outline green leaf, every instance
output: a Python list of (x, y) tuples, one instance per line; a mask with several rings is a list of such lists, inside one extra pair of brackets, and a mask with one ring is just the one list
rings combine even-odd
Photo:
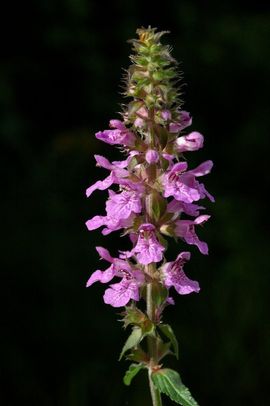
[(154, 181), (157, 177), (157, 171), (156, 173), (157, 169), (156, 164), (149, 164), (149, 166), (147, 166), (146, 171), (147, 177), (149, 182)]
[(132, 349), (131, 354), (130, 352), (126, 358), (129, 360), (134, 361), (139, 363), (143, 362), (144, 363), (148, 363), (150, 359), (149, 358), (148, 354), (146, 354), (139, 346), (135, 349)]
[(161, 331), (170, 341), (172, 345), (176, 357), (178, 360), (179, 355), (179, 351), (178, 342), (173, 330), (169, 324), (160, 324), (158, 327)]
[(152, 373), (151, 378), (154, 384), (158, 390), (162, 393), (166, 394), (170, 399), (183, 406), (199, 406), (197, 402), (193, 398), (190, 393), (187, 387), (185, 387), (181, 381), (180, 375), (175, 371), (171, 369), (165, 368)]
[(157, 349), (157, 353), (158, 363), (162, 359), (167, 355), (173, 352), (170, 351), (171, 344), (170, 342), (164, 343), (158, 336), (157, 338), (157, 343), (156, 345)]
[(133, 156), (129, 162), (129, 163), (128, 167), (129, 171), (132, 171), (138, 163), (137, 157), (135, 156), (134, 157)]
[(162, 81), (164, 79), (165, 73), (164, 71), (160, 70), (159, 71), (155, 71), (153, 74), (153, 79), (156, 81)]
[(145, 201), (147, 214), (151, 217), (149, 218), (152, 219), (156, 222), (158, 222), (161, 217), (165, 214), (167, 206), (167, 204), (166, 200), (162, 197), (160, 193), (156, 191), (152, 191), (148, 196), (147, 194)]
[(131, 230), (132, 231), (138, 232), (137, 231), (138, 229), (143, 222), (143, 220), (142, 216), (136, 216), (134, 219), (133, 224)]
[(160, 161), (161, 167), (165, 172), (166, 170), (167, 169), (169, 165), (169, 161), (162, 157), (160, 157)]
[(134, 115), (137, 111), (142, 106), (142, 102), (140, 101), (133, 101), (128, 104), (128, 116), (130, 117), (134, 116)]
[(166, 147), (168, 140), (168, 133), (166, 129), (162, 126), (156, 126), (155, 128), (158, 135), (159, 141), (162, 149), (164, 149)]
[(159, 233), (157, 233), (157, 236), (160, 243), (161, 243), (164, 247), (166, 251), (168, 247), (168, 241)]
[(150, 334), (154, 331), (155, 326), (146, 314), (145, 314), (139, 309), (134, 305), (126, 306), (126, 310), (125, 315), (123, 319), (124, 323), (124, 327), (126, 327), (130, 324), (133, 324), (141, 328), (142, 333), (143, 337)]
[(155, 326), (150, 319), (147, 318), (141, 326), (143, 337), (148, 336), (146, 335), (151, 335), (155, 329)]
[(125, 315), (123, 319), (125, 327), (126, 327), (130, 324), (134, 324), (140, 327), (141, 327), (141, 323), (142, 325), (148, 317), (139, 309), (133, 304), (131, 305), (126, 307)]
[(175, 225), (171, 224), (163, 224), (160, 228), (160, 232), (165, 235), (170, 237), (174, 237), (175, 235)]
[(129, 386), (132, 380), (137, 374), (141, 369), (145, 368), (145, 365), (141, 364), (132, 364), (128, 367), (130, 368), (127, 370), (123, 379), (124, 384), (128, 386)]
[(168, 289), (166, 288), (160, 283), (156, 281), (152, 283), (152, 300), (154, 304), (158, 307), (162, 305), (166, 300), (168, 296)]
[(135, 327), (134, 328), (127, 340), (122, 350), (120, 355), (119, 360), (121, 360), (126, 351), (130, 350), (132, 347), (136, 347), (139, 343), (143, 337), (142, 331), (141, 328)]

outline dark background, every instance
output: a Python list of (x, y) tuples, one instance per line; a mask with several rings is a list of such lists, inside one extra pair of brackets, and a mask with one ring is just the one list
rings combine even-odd
[[(2, 163), (1, 232), (2, 236), (1, 317), (1, 405), (6, 406), (26, 404), (30, 406), (150, 405), (145, 375), (137, 376), (131, 388), (124, 387), (121, 380), (128, 363), (116, 361), (127, 334), (122, 329), (117, 311), (102, 303), (103, 286), (84, 287), (88, 277), (99, 265), (95, 245), (109, 246), (113, 254), (128, 244), (117, 233), (105, 238), (98, 232), (88, 233), (83, 223), (95, 214), (102, 213), (106, 194), (97, 191), (89, 201), (85, 197), (85, 189), (100, 177), (105, 177), (106, 171), (95, 168), (93, 153), (104, 154), (111, 158), (119, 158), (119, 152), (96, 140), (93, 133), (108, 127), (109, 118), (116, 118), (122, 101), (119, 85), (123, 69), (129, 65), (130, 46), (125, 40), (135, 37), (136, 27), (152, 25), (172, 32), (163, 39), (174, 47), (173, 55), (180, 61), (184, 76), (185, 109), (193, 114), (193, 127), (205, 135), (205, 148), (192, 156), (192, 165), (207, 159), (215, 160), (214, 172), (205, 180), (208, 190), (216, 196), (216, 205), (206, 204), (213, 218), (200, 232), (201, 238), (209, 242), (210, 256), (204, 257), (192, 246), (192, 260), (186, 269), (191, 278), (199, 280), (202, 289), (199, 295), (176, 297), (176, 306), (166, 310), (165, 319), (172, 323), (180, 343), (180, 361), (168, 359), (167, 363), (178, 370), (201, 406), (269, 405), (269, 273), (268, 260), (269, 244), (267, 191), (269, 151), (269, 10), (263, 3), (255, 2), (251, 6), (235, 1), (222, 2), (168, 1), (161, 4), (138, 1), (96, 2), (85, 0), (38, 0), (31, 2), (9, 3), (9, 10), (1, 16), (2, 62), (0, 70), (1, 140)], [(171, 249), (173, 257), (180, 249), (174, 244)]]

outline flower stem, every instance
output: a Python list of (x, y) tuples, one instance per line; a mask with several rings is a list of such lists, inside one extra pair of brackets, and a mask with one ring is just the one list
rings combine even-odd
[(152, 401), (152, 405), (155, 406), (162, 406), (162, 401), (160, 392), (158, 391), (154, 385), (154, 384), (151, 378), (151, 374), (152, 372), (150, 368), (148, 373), (149, 379), (149, 383), (151, 395)]
[[(157, 353), (157, 336), (155, 335), (149, 336), (148, 337), (148, 350), (150, 358), (150, 363), (148, 375), (149, 379), (149, 383), (152, 401), (152, 406), (162, 406), (162, 402), (161, 395), (157, 388), (155, 387), (153, 382), (151, 378), (152, 370), (151, 366), (155, 366), (158, 364)], [(147, 313), (150, 320), (155, 321), (155, 307), (153, 302), (152, 291), (152, 287), (153, 287), (152, 283), (148, 283), (147, 286)]]

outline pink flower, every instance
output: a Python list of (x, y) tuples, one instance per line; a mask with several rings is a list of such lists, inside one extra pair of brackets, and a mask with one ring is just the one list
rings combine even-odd
[(213, 161), (206, 161), (193, 170), (187, 171), (187, 162), (180, 162), (174, 165), (167, 173), (162, 176), (162, 181), (164, 188), (164, 197), (173, 196), (177, 200), (181, 201), (185, 203), (191, 203), (207, 196), (212, 202), (214, 199), (206, 190), (203, 184), (200, 184), (195, 178), (209, 173), (213, 165)]
[(174, 231), (175, 231), (176, 236), (183, 238), (188, 244), (192, 245), (196, 245), (199, 249), (201, 253), (205, 255), (208, 254), (208, 247), (207, 243), (200, 241), (195, 231), (195, 226), (201, 224), (202, 224), (207, 221), (210, 217), (209, 215), (202, 215), (193, 220), (178, 220), (175, 222), (176, 226)]
[(142, 181), (141, 182), (139, 178), (137, 183), (130, 180), (129, 177), (129, 171), (125, 168), (128, 166), (129, 162), (136, 153), (132, 153), (126, 160), (122, 161), (115, 161), (111, 163), (104, 157), (100, 155), (94, 155), (98, 166), (102, 167), (111, 171), (110, 175), (100, 182), (100, 180), (96, 182), (85, 191), (88, 198), (95, 190), (104, 190), (109, 188), (113, 184), (117, 184), (130, 187), (132, 189), (139, 190), (143, 190), (144, 188)]
[(155, 227), (149, 223), (144, 223), (139, 228), (139, 235), (135, 247), (131, 251), (127, 251), (123, 252), (120, 256), (122, 258), (128, 258), (135, 255), (139, 263), (143, 265), (147, 265), (153, 262), (158, 262), (162, 260), (163, 256), (163, 251), (165, 250), (164, 246), (160, 244), (156, 237), (155, 232)]
[(129, 266), (127, 262), (117, 258), (112, 258), (108, 250), (102, 247), (95, 247), (98, 252), (101, 258), (111, 263), (110, 267), (103, 271), (98, 270), (94, 272), (88, 280), (86, 286), (87, 287), (91, 286), (94, 283), (98, 281), (102, 283), (106, 283), (110, 281), (114, 276), (116, 276), (118, 271), (123, 268), (124, 269)]
[(86, 226), (90, 231), (98, 228), (102, 226), (106, 226), (106, 228), (102, 230), (102, 234), (105, 235), (122, 228), (129, 227), (132, 225), (135, 213), (137, 214), (141, 212), (142, 207), (140, 194), (135, 191), (129, 190), (125, 190), (121, 193), (118, 194), (111, 190), (109, 190), (109, 198), (106, 203), (106, 208), (107, 216), (95, 216), (91, 219), (86, 222)]
[(158, 262), (162, 260), (163, 256), (163, 252), (165, 249), (158, 241), (155, 234), (155, 227), (151, 224), (147, 223), (143, 224), (139, 227), (139, 235), (137, 243), (132, 252), (135, 253), (139, 262), (144, 265), (150, 264), (152, 262)]
[(177, 153), (188, 151), (195, 151), (203, 147), (204, 138), (202, 134), (198, 132), (194, 131), (187, 135), (177, 138), (175, 142), (175, 149)]
[(189, 112), (184, 111), (179, 111), (178, 120), (175, 122), (170, 123), (169, 127), (169, 131), (172, 133), (177, 133), (181, 131), (192, 124), (192, 119)]
[(190, 259), (190, 252), (181, 252), (177, 257), (175, 261), (166, 263), (162, 268), (162, 272), (164, 276), (164, 280), (165, 286), (169, 288), (169, 287), (173, 286), (178, 293), (182, 295), (188, 294), (194, 292), (198, 293), (200, 289), (198, 282), (190, 279), (186, 276), (183, 270), (183, 267), (186, 261)]
[(126, 160), (122, 161), (122, 165), (120, 166), (119, 164), (113, 163), (111, 164), (105, 157), (98, 155), (94, 155), (95, 158), (98, 166), (111, 170), (111, 174), (102, 181), (99, 180), (87, 189), (86, 192), (87, 197), (91, 197), (90, 196), (93, 192), (94, 191), (98, 189), (100, 190), (104, 190), (110, 187), (113, 183), (117, 183), (118, 180), (125, 177), (128, 177), (129, 173), (126, 169), (124, 169), (128, 164)]
[(130, 130), (126, 128), (124, 123), (119, 120), (110, 120), (110, 127), (115, 129), (111, 130), (105, 130), (101, 132), (96, 133), (96, 138), (109, 144), (113, 145), (118, 144), (128, 146), (133, 146), (135, 142), (135, 136)]
[(121, 307), (127, 305), (130, 300), (132, 299), (136, 301), (140, 300), (139, 291), (139, 287), (143, 281), (143, 274), (139, 271), (133, 271), (133, 274), (126, 273), (124, 277), (122, 278), (121, 282), (114, 284), (110, 285), (110, 288), (106, 289), (103, 298), (105, 303), (110, 305), (114, 307)]
[(171, 112), (168, 110), (163, 110), (161, 113), (161, 117), (166, 121), (172, 120), (171, 119)]
[(110, 267), (104, 271), (97, 270), (92, 274), (87, 283), (87, 287), (98, 281), (102, 283), (107, 283), (114, 277), (118, 277), (122, 278), (120, 282), (109, 286), (111, 287), (106, 290), (103, 297), (106, 304), (110, 304), (114, 307), (120, 307), (124, 306), (132, 299), (138, 301), (139, 299), (139, 288), (144, 281), (144, 276), (141, 271), (133, 268), (128, 262), (118, 258), (113, 258), (105, 248), (101, 247), (96, 247), (97, 250), (101, 258), (111, 263)]
[(134, 219), (134, 214), (131, 214), (128, 218), (124, 219), (115, 218), (108, 215), (104, 216), (98, 216), (100, 215), (95, 216), (87, 221), (86, 225), (89, 231), (91, 231), (103, 226), (105, 226), (105, 227), (102, 231), (102, 235), (107, 235), (114, 231), (116, 231), (123, 228), (131, 227)]
[(107, 214), (111, 217), (119, 219), (127, 219), (131, 213), (140, 213), (142, 208), (141, 201), (141, 196), (135, 191), (129, 190), (125, 190), (120, 193), (116, 193), (109, 189), (109, 198), (106, 203), (106, 208)]

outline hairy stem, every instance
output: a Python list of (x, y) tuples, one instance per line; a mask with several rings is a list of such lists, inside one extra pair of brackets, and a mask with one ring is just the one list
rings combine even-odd
[[(150, 358), (150, 365), (148, 374), (149, 378), (149, 383), (152, 401), (152, 406), (162, 406), (162, 401), (160, 393), (156, 388), (153, 383), (151, 377), (152, 370), (152, 366), (156, 366), (158, 364), (157, 353), (157, 335), (148, 336), (148, 350)], [(153, 302), (152, 293), (152, 287), (153, 287), (152, 283), (147, 283), (147, 313), (150, 320), (155, 321), (155, 307)]]
[(154, 385), (153, 381), (152, 383), (151, 374), (152, 373), (151, 369), (149, 369), (148, 374), (149, 378), (150, 392), (151, 392), (152, 404), (154, 406), (162, 406), (162, 401), (160, 392), (158, 391)]

